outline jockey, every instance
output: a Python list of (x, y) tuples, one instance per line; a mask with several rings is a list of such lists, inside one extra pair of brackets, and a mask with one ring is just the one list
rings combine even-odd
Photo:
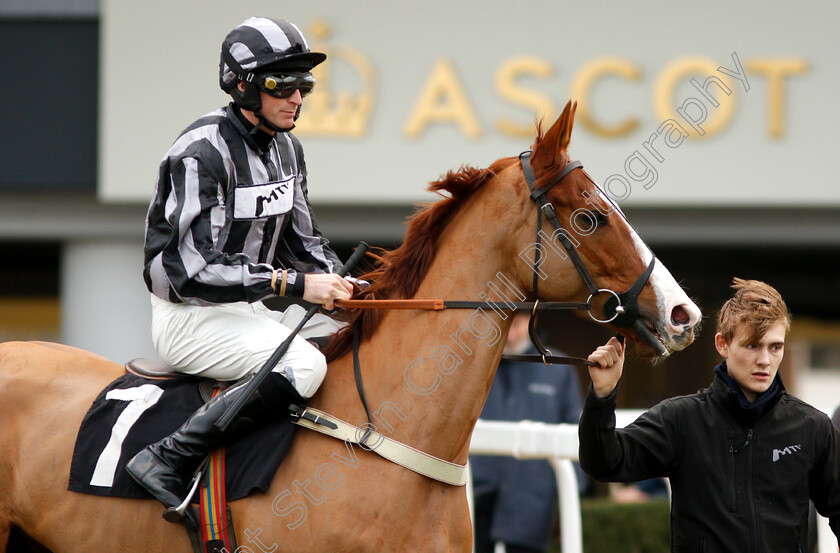
[(138, 453), (126, 467), (133, 478), (170, 509), (178, 506), (186, 496), (186, 482), (209, 451), (234, 436), (286, 413), (290, 404), (301, 404), (313, 395), (323, 380), (327, 368), (324, 356), (304, 338), (333, 334), (341, 324), (324, 315), (315, 315), (223, 433), (213, 426), (228, 406), (241, 395), (248, 378), (260, 368), (301, 319), (305, 310), (296, 304), (282, 312), (267, 309), (261, 301), (276, 296), (296, 297), (332, 310), (334, 300), (351, 297), (353, 282), (338, 275), (343, 266), (319, 231), (307, 195), (307, 173), (301, 145), (291, 133), (305, 97), (316, 83), (310, 71), (327, 56), (310, 50), (298, 27), (284, 20), (255, 17), (248, 19), (229, 33), (222, 44), (219, 75), (220, 87), (234, 99), (230, 104), (198, 119), (177, 138), (160, 165), (157, 183), (146, 218), (144, 279), (151, 293), (153, 342), (161, 359), (177, 371), (194, 376), (238, 382), (196, 411), (176, 432)]

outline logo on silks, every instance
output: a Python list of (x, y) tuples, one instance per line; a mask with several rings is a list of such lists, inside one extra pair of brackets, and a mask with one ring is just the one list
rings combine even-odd
[(238, 220), (264, 218), (284, 214), (291, 210), (293, 204), (294, 188), (294, 176), (285, 180), (262, 184), (248, 185), (239, 185), (235, 188), (234, 197), (234, 218)]

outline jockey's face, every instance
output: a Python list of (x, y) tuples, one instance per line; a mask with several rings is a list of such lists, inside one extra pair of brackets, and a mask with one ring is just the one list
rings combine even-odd
[(292, 127), (295, 122), (295, 118), (298, 109), (302, 104), (302, 98), (300, 90), (295, 90), (290, 96), (283, 98), (277, 98), (260, 91), (262, 106), (261, 112), (264, 118), (277, 127), (283, 129)]
[[(302, 98), (300, 90), (295, 90), (290, 96), (283, 98), (278, 98), (268, 94), (260, 90), (260, 95), (262, 107), (260, 111), (262, 115), (268, 122), (281, 129), (291, 128), (294, 124), (298, 108), (302, 105)], [(253, 112), (248, 110), (243, 109), (242, 112), (249, 121), (253, 124), (259, 124), (259, 120)], [(240, 91), (244, 91), (244, 83), (240, 81), (237, 86), (239, 87)], [(273, 134), (273, 130), (263, 127), (266, 132)]]

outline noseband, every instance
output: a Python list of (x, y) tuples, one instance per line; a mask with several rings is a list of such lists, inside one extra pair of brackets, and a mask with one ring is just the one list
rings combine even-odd
[[(639, 316), (638, 296), (652, 273), (656, 259), (654, 255), (645, 270), (625, 292), (618, 292), (597, 286), (582, 261), (567, 232), (561, 224), (552, 205), (546, 198), (546, 194), (572, 171), (583, 167), (581, 161), (570, 161), (557, 178), (547, 185), (537, 188), (535, 175), (530, 162), (531, 150), (522, 153), (519, 157), (523, 172), (530, 191), (530, 196), (537, 206), (537, 227), (536, 246), (533, 269), (534, 273), (532, 294), (535, 302), (538, 294), (539, 269), (542, 246), (542, 215), (544, 215), (555, 229), (555, 234), (586, 285), (590, 293), (586, 303), (588, 314), (595, 322), (604, 324), (610, 323), (617, 327), (623, 328), (632, 326)], [(599, 319), (592, 314), (591, 303), (592, 299), (602, 293), (610, 295), (602, 307), (604, 319)], [(531, 332), (533, 342), (540, 344), (536, 339), (536, 332)], [(535, 326), (532, 315), (531, 328)]]

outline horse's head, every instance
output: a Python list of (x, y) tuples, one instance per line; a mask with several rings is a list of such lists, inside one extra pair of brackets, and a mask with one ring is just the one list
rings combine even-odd
[[(701, 312), (640, 238), (619, 209), (577, 163), (570, 161), (567, 150), (573, 125), (576, 104), (569, 103), (553, 126), (542, 136), (538, 136), (532, 151), (524, 153), (518, 162), (499, 172), (498, 179), (513, 182), (520, 214), (511, 231), (517, 251), (507, 252), (515, 258), (515, 271), (521, 283), (532, 291), (535, 285), (539, 299), (553, 301), (588, 301), (591, 307), (588, 314), (595, 320), (618, 331), (634, 342), (640, 355), (647, 357), (662, 355), (685, 348), (693, 341), (695, 329), (701, 318)], [(540, 209), (539, 222), (536, 213)]]

